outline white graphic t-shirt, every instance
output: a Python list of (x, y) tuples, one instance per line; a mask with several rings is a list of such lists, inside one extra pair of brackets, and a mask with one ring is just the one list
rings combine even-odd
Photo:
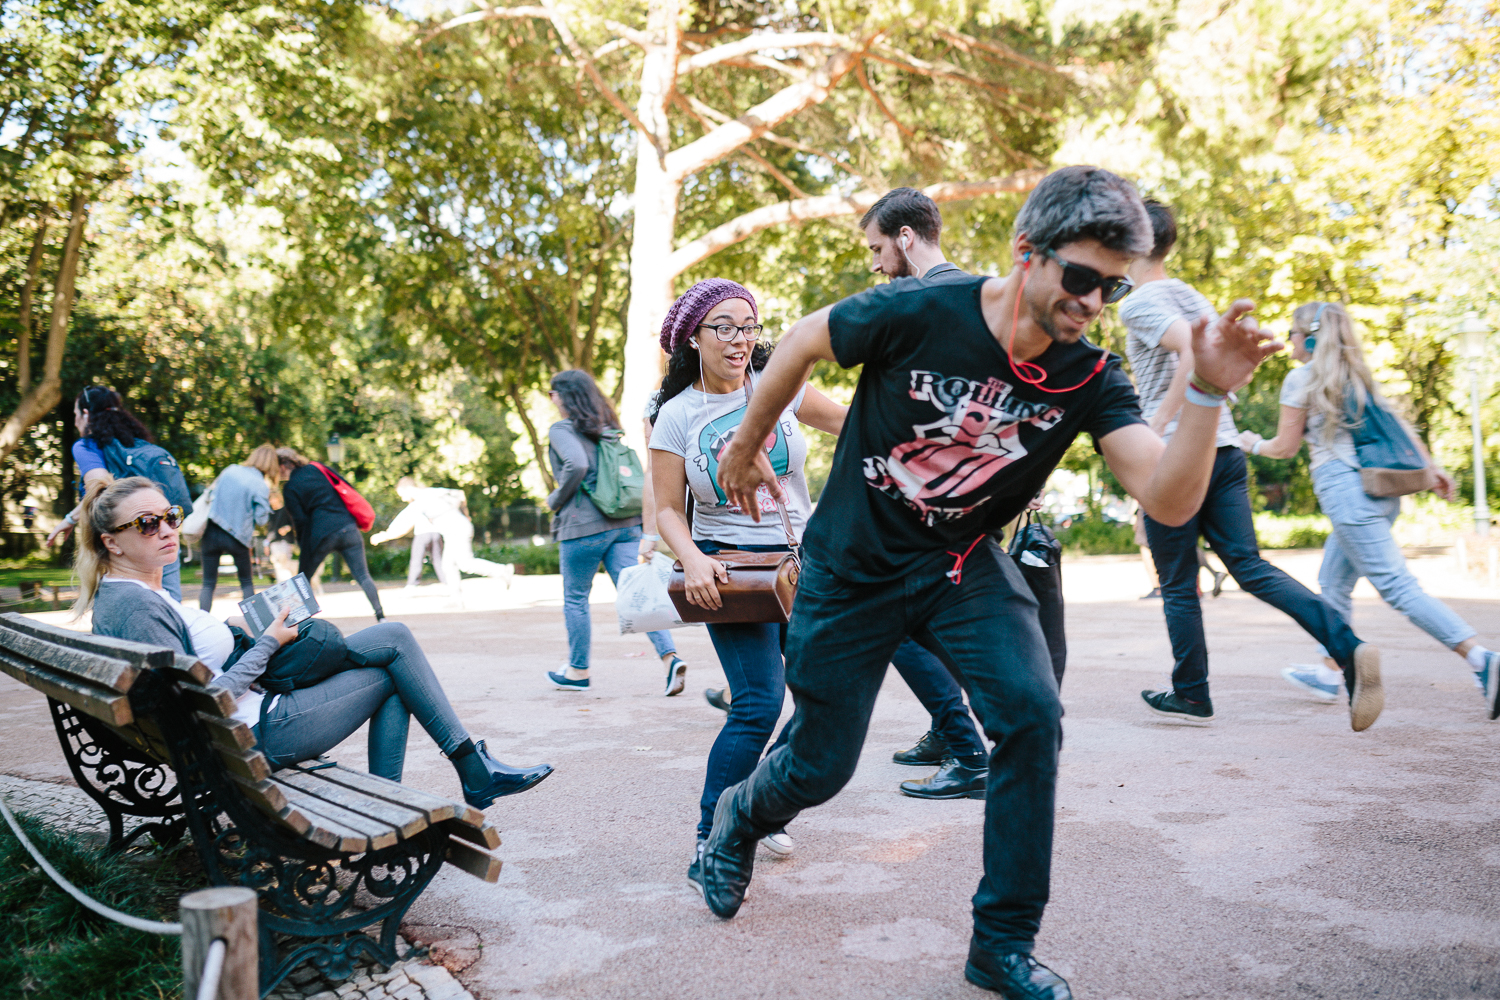
[[(762, 521), (758, 524), (737, 505), (729, 505), (717, 482), (718, 461), (744, 417), (747, 406), (743, 390), (727, 394), (707, 394), (690, 387), (662, 405), (651, 435), (651, 448), (683, 457), (689, 488), (694, 498), (693, 539), (712, 540), (731, 546), (752, 545), (786, 545), (786, 535), (774, 501), (765, 485), (757, 493)], [(795, 534), (800, 539), (812, 506), (804, 474), (807, 445), (796, 418), (806, 392), (805, 385), (778, 421), (767, 454), (788, 500), (787, 509)]]

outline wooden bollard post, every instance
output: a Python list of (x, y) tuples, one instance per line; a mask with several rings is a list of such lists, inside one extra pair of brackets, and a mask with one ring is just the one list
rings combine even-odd
[(184, 1000), (197, 1000), (199, 985), (210, 946), (215, 939), (224, 939), (227, 948), (218, 991), (212, 1000), (257, 1000), (259, 993), (258, 964), (258, 901), (256, 891), (243, 887), (217, 887), (195, 891), (180, 899), (180, 919), (183, 926), (182, 955), (184, 978)]

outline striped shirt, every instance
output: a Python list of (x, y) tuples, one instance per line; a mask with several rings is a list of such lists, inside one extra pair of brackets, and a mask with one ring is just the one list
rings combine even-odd
[[(1178, 367), (1178, 354), (1161, 346), (1161, 339), (1173, 323), (1179, 319), (1190, 322), (1205, 315), (1215, 319), (1218, 315), (1208, 300), (1189, 285), (1177, 279), (1165, 279), (1146, 283), (1131, 293), (1120, 307), (1119, 315), (1127, 327), (1127, 354), (1140, 398), (1143, 416), (1150, 422), (1161, 406)], [(1238, 446), (1238, 433), (1227, 405), (1221, 408), (1215, 447)], [(1178, 421), (1175, 416), (1162, 431), (1162, 438), (1170, 438)]]

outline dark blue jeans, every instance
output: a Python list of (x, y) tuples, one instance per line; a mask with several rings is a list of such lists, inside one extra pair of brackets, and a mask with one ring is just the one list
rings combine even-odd
[(965, 703), (961, 686), (940, 659), (910, 639), (905, 639), (891, 657), (891, 663), (932, 717), (932, 729), (941, 735), (952, 753), (958, 757), (972, 757), (986, 752)]
[(1013, 561), (986, 538), (965, 562), (960, 586), (945, 577), (954, 559), (942, 551), (931, 553), (900, 579), (874, 584), (847, 583), (813, 560), (805, 561), (787, 643), (787, 680), (796, 704), (787, 744), (772, 751), (743, 785), (727, 790), (735, 818), (762, 835), (782, 828), (802, 810), (831, 799), (853, 776), (888, 662), (907, 635), (934, 653), (960, 677), (987, 736), (996, 744), (989, 761), (983, 847), (984, 874), (973, 900), (975, 941), (990, 954), (1030, 951), (1048, 898), (1058, 751), (1061, 737), (1061, 704), (1038, 614), (1038, 604)]
[(1257, 545), (1247, 487), (1246, 459), (1239, 447), (1219, 447), (1205, 499), (1198, 513), (1183, 526), (1167, 527), (1146, 516), (1144, 525), (1160, 582), (1166, 620), (1174, 654), (1173, 689), (1182, 697), (1201, 702), (1209, 698), (1208, 656), (1197, 586), (1198, 570), (1197, 547), (1200, 534), (1208, 543), (1240, 588), (1292, 617), (1299, 626), (1322, 645), (1341, 667), (1349, 665), (1360, 641), (1335, 610), (1316, 594), (1262, 558)]
[[(706, 838), (711, 830), (714, 811), (723, 789), (746, 778), (756, 767), (781, 714), (785, 695), (785, 671), (783, 654), (788, 626), (781, 624), (710, 624), (706, 626), (732, 693), (731, 709), (709, 755), (700, 806), (699, 839)], [(731, 547), (746, 551), (787, 551), (785, 546), (730, 546), (707, 540), (697, 542), (699, 549), (710, 555)], [(775, 745), (779, 746), (786, 741), (785, 729)]]

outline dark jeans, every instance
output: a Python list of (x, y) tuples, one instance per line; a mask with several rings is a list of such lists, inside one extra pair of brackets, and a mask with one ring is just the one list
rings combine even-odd
[(450, 582), (446, 577), (442, 561), (443, 543), (441, 534), (436, 532), (414, 533), (410, 555), (407, 582), (408, 587), (416, 586), (422, 577), (424, 566), (424, 561), (428, 556), (429, 548), (431, 553), (431, 561), (440, 583), (447, 586)]
[(209, 520), (200, 544), (200, 551), (202, 563), (202, 585), (200, 593), (200, 610), (210, 611), (217, 582), (220, 558), (223, 553), (229, 553), (234, 560), (243, 597), (248, 600), (254, 593), (250, 549), (214, 521)]
[(902, 578), (875, 584), (848, 584), (811, 559), (805, 563), (787, 642), (787, 678), (796, 706), (787, 744), (772, 751), (744, 784), (727, 790), (735, 819), (762, 835), (782, 828), (802, 810), (831, 799), (853, 775), (888, 662), (907, 635), (934, 653), (960, 677), (994, 750), (990, 756), (984, 830), (984, 875), (973, 899), (975, 940), (991, 954), (1030, 950), (1048, 898), (1061, 707), (1035, 600), (1013, 561), (986, 538), (965, 562), (960, 586), (945, 577), (954, 559), (941, 551), (929, 555)]
[[(745, 779), (755, 769), (780, 717), (785, 697), (785, 670), (783, 654), (788, 626), (783, 624), (710, 624), (706, 626), (732, 693), (731, 707), (725, 722), (710, 751), (700, 803), (699, 839), (706, 838), (711, 830), (713, 815), (723, 789)], [(730, 546), (706, 540), (697, 542), (699, 549), (710, 555)], [(742, 551), (786, 551), (786, 546), (739, 546)], [(786, 743), (787, 733), (784, 728), (776, 746)]]
[(374, 582), (369, 572), (365, 556), (363, 538), (356, 525), (351, 523), (318, 540), (313, 547), (302, 547), (299, 558), (299, 570), (311, 580), (326, 557), (335, 550), (342, 556), (352, 575), (367, 597), (377, 617), (383, 617), (383, 611)]
[(1247, 487), (1246, 459), (1239, 447), (1219, 447), (1204, 502), (1196, 515), (1181, 527), (1167, 527), (1146, 516), (1146, 534), (1159, 577), (1166, 620), (1174, 654), (1173, 687), (1181, 697), (1197, 701), (1209, 699), (1208, 656), (1197, 589), (1199, 536), (1203, 536), (1240, 588), (1292, 617), (1302, 629), (1318, 641), (1341, 666), (1349, 665), (1359, 640), (1337, 613), (1320, 597), (1259, 556)]
[(259, 746), (274, 768), (279, 768), (326, 753), (369, 720), (368, 746), (370, 773), (398, 782), (402, 776), (411, 714), (445, 754), (453, 752), (469, 738), (417, 641), (405, 624), (386, 621), (350, 635), (346, 640), (348, 647), (388, 666), (347, 669), (313, 686), (281, 695), (255, 728)]
[(891, 657), (891, 663), (931, 716), (933, 730), (942, 736), (951, 752), (958, 757), (970, 757), (987, 752), (966, 707), (961, 686), (940, 659), (910, 639), (905, 639)]

